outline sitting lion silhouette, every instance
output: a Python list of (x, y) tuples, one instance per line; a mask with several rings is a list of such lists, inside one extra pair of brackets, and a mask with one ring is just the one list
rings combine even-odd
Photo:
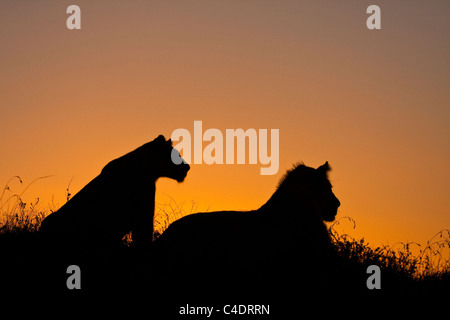
[(334, 221), (340, 202), (333, 193), (328, 173), (331, 169), (327, 162), (316, 169), (300, 164), (296, 165), (283, 176), (275, 192), (267, 202), (257, 210), (244, 212), (231, 211), (199, 213), (186, 216), (174, 222), (154, 243), (156, 258), (161, 269), (162, 279), (171, 279), (170, 285), (165, 285), (172, 290), (186, 290), (185, 294), (194, 295), (193, 290), (203, 298), (224, 294), (225, 299), (238, 294), (249, 296), (270, 292), (276, 294), (280, 289), (291, 292), (297, 288), (290, 286), (288, 291), (284, 285), (315, 287), (316, 282), (326, 281), (325, 274), (334, 253), (328, 231), (323, 221)]
[(41, 233), (57, 235), (72, 239), (71, 241), (78, 244), (92, 244), (100, 241), (103, 245), (117, 244), (127, 233), (132, 232), (133, 242), (138, 246), (148, 246), (152, 242), (155, 199), (155, 185), (158, 178), (163, 177), (172, 178), (179, 182), (184, 180), (190, 167), (184, 162), (178, 165), (174, 164), (171, 157), (173, 150), (171, 139), (167, 140), (161, 135), (154, 140), (117, 159), (110, 162), (104, 167), (100, 174), (89, 183), (71, 199), (57, 211), (45, 218), (40, 229)]

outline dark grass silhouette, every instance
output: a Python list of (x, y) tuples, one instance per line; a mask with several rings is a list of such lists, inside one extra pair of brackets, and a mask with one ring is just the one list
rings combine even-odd
[[(378, 265), (382, 271), (382, 290), (375, 290), (369, 293), (372, 295), (396, 297), (410, 296), (448, 296), (450, 292), (450, 230), (444, 228), (423, 245), (414, 242), (398, 243), (399, 248), (386, 245), (375, 247), (369, 245), (364, 238), (358, 240), (346, 233), (340, 233), (335, 230), (335, 224), (339, 224), (343, 220), (350, 221), (356, 228), (356, 222), (348, 217), (344, 217), (330, 225), (329, 230), (334, 247), (339, 257), (338, 274), (339, 283), (343, 285), (347, 294), (367, 294), (365, 283), (367, 277), (365, 273), (369, 265)], [(413, 246), (420, 248), (415, 254), (412, 250)], [(347, 284), (353, 284), (350, 288)]]
[[(253, 212), (199, 213), (174, 223), (154, 244), (156, 253), (139, 249), (139, 242), (123, 242), (109, 248), (99, 248), (98, 243), (86, 242), (87, 250), (99, 254), (78, 256), (71, 251), (50, 241), (38, 231), (45, 212), (36, 212), (35, 204), (27, 205), (18, 197), (15, 205), (9, 206), (0, 198), (1, 217), (0, 226), (0, 289), (11, 297), (17, 296), (19, 301), (42, 298), (53, 303), (65, 298), (71, 303), (76, 296), (98, 298), (111, 296), (124, 302), (130, 297), (145, 302), (148, 312), (163, 314), (165, 319), (176, 316), (181, 305), (188, 303), (210, 303), (220, 308), (224, 304), (242, 303), (271, 304), (271, 315), (292, 312), (297, 315), (299, 308), (311, 299), (323, 299), (323, 295), (333, 300), (344, 297), (348, 303), (361, 296), (448, 295), (450, 280), (450, 262), (443, 257), (433, 268), (433, 256), (450, 245), (450, 234), (444, 229), (424, 248), (419, 256), (414, 256), (407, 247), (394, 250), (388, 247), (373, 248), (363, 241), (336, 232), (333, 224), (329, 233), (322, 220), (333, 220), (339, 203), (332, 193), (326, 174), (329, 168), (327, 164), (316, 170), (299, 164), (283, 178), (271, 199), (259, 209)], [(66, 267), (71, 264), (78, 264), (82, 269), (81, 290), (68, 290), (66, 286)], [(366, 267), (372, 264), (380, 266), (382, 273), (382, 290), (368, 290), (366, 286)]]

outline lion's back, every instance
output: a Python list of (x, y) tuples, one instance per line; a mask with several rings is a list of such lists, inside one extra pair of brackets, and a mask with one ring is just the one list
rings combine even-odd
[(111, 178), (102, 173), (94, 179), (58, 210), (48, 216), (43, 220), (40, 228), (40, 232), (54, 234), (66, 234), (75, 237), (91, 237), (102, 236), (107, 237), (109, 233), (124, 233), (131, 227), (129, 222), (130, 218), (127, 214), (126, 207), (114, 201), (118, 196)]
[(218, 212), (205, 212), (188, 215), (172, 223), (160, 237), (164, 241), (181, 241), (186, 242), (187, 239), (198, 239), (202, 238), (202, 241), (214, 238), (220, 238), (224, 239), (232, 234), (236, 236), (240, 233), (246, 231), (250, 225), (250, 221), (253, 216), (253, 212), (225, 211)]

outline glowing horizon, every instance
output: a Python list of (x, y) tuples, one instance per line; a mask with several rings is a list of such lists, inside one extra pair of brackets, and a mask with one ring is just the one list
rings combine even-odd
[(82, 30), (67, 30), (66, 24), (68, 1), (47, 1), (38, 2), (15, 1), (0, 3), (0, 24), (2, 40), (0, 84), (1, 132), (0, 184), (17, 174), (25, 183), (12, 182), (11, 193), (19, 191), (38, 176), (54, 175), (33, 184), (23, 196), (28, 203), (39, 197), (41, 207), (64, 204), (66, 188), (73, 177), (70, 190), (73, 195), (97, 175), (108, 162), (163, 134), (167, 139), (178, 127), (193, 130), (193, 120), (202, 120), (205, 128), (230, 129), (267, 128), (279, 129), (280, 156), (278, 173), (272, 176), (260, 176), (260, 165), (193, 165), (183, 185), (163, 178), (157, 185), (157, 202), (169, 197), (189, 208), (195, 203), (198, 211), (256, 209), (271, 196), (279, 179), (293, 163), (300, 161), (315, 168), (328, 160), (333, 169), (330, 175), (335, 193), (342, 203), (337, 217), (350, 216), (358, 224), (354, 234), (374, 244), (414, 241), (424, 243), (440, 230), (450, 227), (450, 203), (448, 181), (450, 177), (450, 148), (449, 41), (448, 37), (450, 4), (445, 2), (421, 3), (377, 1), (382, 11), (382, 30), (368, 30), (366, 8), (373, 3), (357, 1), (312, 3), (283, 1), (233, 2), (135, 2), (111, 1), (106, 4), (77, 0), (82, 16)]

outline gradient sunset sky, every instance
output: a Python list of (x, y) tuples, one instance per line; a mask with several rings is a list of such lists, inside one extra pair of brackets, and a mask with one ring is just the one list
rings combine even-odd
[[(189, 212), (193, 202), (198, 211), (230, 209), (244, 210), (258, 208), (272, 194), (280, 177), (297, 161), (316, 167), (328, 160), (333, 168), (331, 175), (334, 191), (342, 203), (338, 217), (351, 216), (357, 223), (357, 230), (345, 230), (376, 245), (410, 241), (423, 243), (440, 230), (450, 226), (450, 1), (284, 1), (213, 1), (81, 1), (40, 1), (2, 0), (0, 4), (0, 180), (2, 184), (16, 174), (24, 180), (24, 186), (13, 180), (10, 186), (13, 192), (20, 192), (27, 183), (40, 176), (53, 175), (34, 184), (23, 197), (32, 202), (39, 196), (41, 208), (64, 204), (66, 188), (73, 176), (70, 190), (74, 194), (97, 175), (105, 164), (163, 133), (168, 138), (176, 128), (185, 128), (193, 132), (193, 120), (203, 120), (203, 129), (280, 129), (280, 171), (274, 176), (260, 176), (260, 165), (193, 165), (183, 185), (167, 179), (158, 181), (157, 201), (163, 203), (173, 199)], [(68, 30), (66, 9), (71, 3), (81, 7), (81, 30)], [(368, 30), (366, 9), (371, 3), (381, 7), (381, 30)]]

